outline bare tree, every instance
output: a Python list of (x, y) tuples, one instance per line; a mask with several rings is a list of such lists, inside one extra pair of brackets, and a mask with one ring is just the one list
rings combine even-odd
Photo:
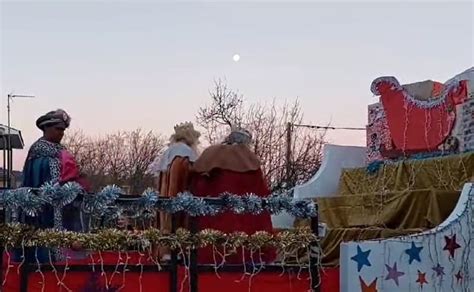
[(149, 166), (158, 155), (159, 155), (165, 144), (161, 136), (157, 136), (151, 132), (145, 133), (140, 130), (135, 130), (127, 134), (128, 144), (128, 150), (126, 159), (127, 163), (126, 165), (127, 171), (125, 172), (127, 176), (128, 184), (133, 191), (143, 191), (146, 186), (150, 186), (153, 181), (147, 171)]
[(214, 90), (210, 92), (211, 103), (200, 109), (197, 115), (197, 122), (204, 130), (204, 135), (208, 142), (212, 144), (221, 141), (224, 133), (228, 132), (231, 125), (243, 126), (253, 134), (253, 150), (261, 158), (264, 174), (273, 191), (290, 188), (311, 178), (319, 168), (321, 162), (322, 148), (324, 144), (325, 132), (319, 132), (296, 128), (292, 129), (291, 153), (289, 161), (287, 157), (287, 124), (301, 124), (303, 117), (301, 106), (297, 101), (278, 106), (274, 100), (271, 104), (245, 104), (243, 96), (229, 89), (226, 84), (219, 80), (215, 84)]
[(213, 90), (209, 92), (211, 99), (211, 104), (200, 108), (197, 115), (198, 124), (202, 126), (206, 129), (205, 138), (209, 143), (214, 144), (224, 135), (223, 129), (229, 128), (233, 126), (241, 125), (242, 121), (243, 96), (236, 92), (228, 88), (226, 83), (220, 79), (215, 81)]
[(130, 132), (120, 132), (97, 137), (88, 137), (81, 131), (70, 132), (66, 136), (63, 142), (71, 153), (75, 156), (77, 161), (81, 168), (81, 172), (87, 176), (91, 182), (93, 189), (96, 190), (108, 184), (116, 184), (128, 189), (129, 192), (134, 194), (142, 192), (146, 188), (152, 186), (152, 179), (146, 172), (148, 165), (153, 161), (163, 148), (164, 144), (164, 139), (159, 135), (157, 135), (152, 132), (144, 132), (138, 129)]

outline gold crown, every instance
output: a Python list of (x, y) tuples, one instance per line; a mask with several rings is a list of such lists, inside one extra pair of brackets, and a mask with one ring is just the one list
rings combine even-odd
[(192, 123), (190, 122), (185, 122), (178, 124), (174, 126), (175, 133), (176, 131), (185, 130), (194, 130), (194, 127)]
[(195, 139), (200, 137), (200, 132), (194, 129), (194, 125), (190, 122), (186, 122), (175, 125), (174, 128), (175, 133), (172, 137), (176, 138), (179, 137), (183, 137), (188, 136), (194, 137), (191, 139)]

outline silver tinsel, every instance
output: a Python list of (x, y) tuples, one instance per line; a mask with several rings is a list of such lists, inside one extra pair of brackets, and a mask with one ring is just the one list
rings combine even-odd
[[(118, 218), (125, 209), (128, 213), (132, 213), (134, 218), (152, 218), (157, 210), (164, 211), (170, 213), (185, 212), (192, 216), (212, 216), (227, 211), (239, 214), (247, 213), (252, 214), (259, 214), (265, 211), (275, 214), (285, 211), (296, 217), (305, 218), (316, 216), (317, 212), (317, 205), (311, 200), (294, 200), (288, 193), (276, 194), (263, 198), (255, 194), (247, 194), (243, 196), (229, 193), (224, 193), (218, 197), (208, 201), (203, 197), (197, 197), (188, 192), (182, 193), (173, 198), (160, 199), (159, 194), (151, 189), (147, 189), (139, 198), (120, 200), (120, 195), (124, 193), (120, 188), (114, 185), (106, 187), (97, 194), (86, 194), (77, 183), (68, 183), (64, 185), (54, 184), (47, 184), (36, 190), (25, 188), (0, 192), (4, 205), (10, 210), (22, 209), (28, 216), (37, 216), (44, 205), (48, 204), (60, 209), (76, 200), (78, 195), (82, 194), (82, 211), (96, 218), (105, 218), (111, 220)], [(62, 212), (54, 212), (57, 216)]]

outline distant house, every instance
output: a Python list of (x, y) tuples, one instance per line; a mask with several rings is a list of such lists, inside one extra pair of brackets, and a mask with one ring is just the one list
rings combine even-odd
[[(3, 158), (3, 167), (7, 167), (12, 164), (11, 157), (8, 153), (10, 149), (11, 151), (24, 148), (24, 141), (20, 130), (15, 129), (2, 124), (0, 124), (0, 150), (2, 150)], [(13, 171), (11, 181), (11, 187), (16, 188), (20, 186), (22, 181), (22, 173), (17, 171)], [(7, 176), (4, 169), (0, 167), (0, 188), (6, 187), (7, 183), (6, 178)]]

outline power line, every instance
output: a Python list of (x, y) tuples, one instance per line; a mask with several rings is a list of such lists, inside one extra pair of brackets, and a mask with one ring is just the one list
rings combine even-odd
[(302, 127), (314, 129), (318, 129), (333, 130), (354, 130), (361, 131), (361, 130), (365, 131), (366, 129), (367, 128), (355, 127), (341, 127), (323, 126), (314, 125), (300, 124), (292, 124), (292, 126), (297, 127)]
[(287, 179), (286, 183), (289, 184), (291, 181), (291, 168), (292, 146), (292, 139), (293, 131), (295, 127), (303, 127), (313, 129), (336, 130), (344, 130), (365, 131), (367, 128), (357, 127), (344, 127), (322, 126), (315, 125), (299, 124), (295, 124), (288, 122), (286, 128), (286, 165), (286, 179)]

